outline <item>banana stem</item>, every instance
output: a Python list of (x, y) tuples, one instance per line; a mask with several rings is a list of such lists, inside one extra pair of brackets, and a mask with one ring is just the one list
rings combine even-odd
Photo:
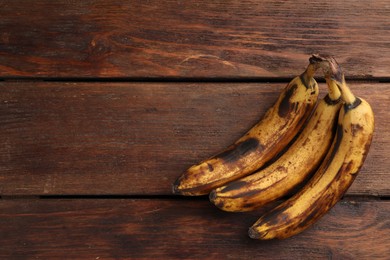
[(343, 74), (341, 84), (337, 83), (337, 85), (339, 88), (340, 89), (342, 98), (347, 105), (349, 105), (353, 104), (356, 100), (356, 98), (351, 91), (347, 85), (344, 78), (344, 76)]
[(304, 73), (301, 74), (301, 80), (303, 80), (303, 82), (308, 88), (311, 84), (310, 83), (312, 80), (318, 68), (318, 63), (309, 61), (310, 62), (306, 69)]
[(356, 98), (351, 91), (347, 85), (345, 81), (344, 73), (343, 72), (341, 68), (338, 64), (336, 60), (334, 58), (330, 57), (328, 60), (329, 64), (329, 70), (330, 76), (335, 83), (336, 83), (338, 87), (341, 92), (341, 97), (346, 104), (349, 105), (354, 103), (356, 99)]
[(307, 78), (305, 78), (309, 80), (314, 77), (315, 74), (317, 69), (318, 69), (318, 65), (315, 63), (310, 63), (307, 68), (305, 72), (304, 73)]
[(341, 93), (336, 82), (332, 79), (329, 77), (325, 77), (328, 88), (328, 95), (331, 100), (338, 100), (340, 98), (341, 94)]

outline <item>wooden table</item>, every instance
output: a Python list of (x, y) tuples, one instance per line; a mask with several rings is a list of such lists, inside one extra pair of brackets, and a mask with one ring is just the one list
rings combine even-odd
[[(26, 1), (2, 0), (0, 7), (0, 259), (120, 259), (128, 258), (257, 259), (390, 259), (390, 172), (390, 122), (387, 114), (390, 104), (390, 1), (276, 1), (64, 1)], [(212, 206), (206, 197), (192, 198), (171, 195), (171, 184), (187, 167), (223, 149), (239, 137), (257, 121), (273, 103), (286, 83), (305, 69), (310, 53), (333, 54), (343, 67), (352, 90), (372, 104), (376, 117), (376, 130), (372, 147), (365, 164), (355, 182), (341, 202), (310, 229), (295, 237), (282, 241), (256, 241), (247, 237), (247, 229), (266, 209), (248, 213), (225, 213)], [(319, 76), (321, 95), (326, 94), (326, 86)]]

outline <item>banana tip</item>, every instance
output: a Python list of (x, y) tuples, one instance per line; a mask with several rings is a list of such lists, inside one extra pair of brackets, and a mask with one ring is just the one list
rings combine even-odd
[(215, 190), (212, 190), (209, 195), (209, 199), (213, 204), (215, 201), (215, 200), (217, 197)]
[(268, 231), (264, 231), (260, 232), (257, 230), (253, 227), (253, 226), (249, 228), (248, 233), (249, 237), (253, 239), (264, 240), (269, 240), (274, 238), (273, 236), (268, 233)]
[(179, 183), (177, 179), (172, 185), (172, 193), (177, 195), (181, 195), (181, 193), (179, 187)]
[(249, 227), (248, 233), (249, 237), (253, 239), (261, 239), (261, 235), (252, 227), (250, 229)]

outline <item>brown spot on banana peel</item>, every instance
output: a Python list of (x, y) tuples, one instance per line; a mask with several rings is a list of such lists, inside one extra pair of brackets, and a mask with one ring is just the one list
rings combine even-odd
[(356, 172), (350, 173), (356, 175), (360, 170), (361, 169), (366, 158), (370, 149), (372, 141), (373, 134), (369, 134), (367, 140), (364, 146), (364, 151), (362, 155), (362, 162), (358, 167), (356, 171)]
[(237, 143), (227, 150), (215, 156), (214, 158), (218, 158), (223, 160), (224, 162), (229, 163), (234, 163), (240, 159), (245, 155), (251, 152), (264, 150), (263, 149), (263, 147), (260, 143), (256, 138), (250, 138), (241, 142)]
[[(248, 189), (244, 187), (249, 184), (250, 185), (251, 184), (244, 181), (239, 180), (228, 184), (221, 190), (217, 192), (215, 189), (213, 192), (213, 200), (210, 201), (214, 202), (218, 197), (218, 194), (221, 194), (224, 199), (229, 198), (229, 199), (246, 198), (250, 198), (264, 191), (265, 190), (271, 189), (280, 182), (284, 180), (282, 179), (281, 179), (277, 181), (270, 187), (269, 187), (262, 189), (252, 189), (248, 190)], [(267, 204), (273, 202), (273, 201), (266, 202), (262, 204), (258, 201), (254, 204), (245, 199), (246, 200), (248, 204), (244, 204), (247, 205), (241, 209), (248, 212), (251, 209), (247, 209), (248, 205), (252, 205), (253, 204), (253, 208), (258, 208)], [(224, 193), (230, 192), (232, 191), (241, 191), (239, 192), (238, 192), (234, 195), (224, 195)], [(280, 166), (276, 169), (279, 171), (287, 171), (286, 167)], [(263, 178), (268, 178), (268, 176), (264, 176)]]
[(287, 168), (281, 165), (277, 167), (276, 170), (280, 172), (283, 172), (281, 171), (286, 172), (287, 172)]
[(243, 181), (238, 180), (240, 181), (235, 181), (229, 184), (223, 188), (220, 192), (220, 193), (224, 193), (229, 192), (233, 190), (236, 190), (241, 188), (248, 184), (247, 182)]
[(291, 204), (288, 203), (278, 206), (269, 212), (262, 216), (260, 220), (254, 224), (254, 227), (259, 225), (263, 225), (265, 224), (268, 226), (275, 226), (280, 223), (281, 223), (280, 220), (282, 217), (283, 219), (287, 217), (285, 212), (284, 214), (284, 212), (290, 205)]
[[(227, 185), (218, 190), (218, 194), (222, 194), (227, 193), (233, 191), (239, 190), (249, 184), (245, 181), (239, 179), (239, 180), (234, 181), (230, 183), (226, 184)], [(241, 193), (237, 196), (239, 197), (241, 197), (243, 193)], [(267, 176), (263, 176), (263, 178), (267, 178)], [(235, 198), (236, 196), (234, 196), (230, 198)], [(215, 196), (217, 194), (216, 192)], [(257, 190), (256, 193), (258, 192)], [(280, 167), (282, 167), (281, 165)]]
[(363, 131), (364, 128), (362, 128), (364, 127), (358, 124), (352, 124), (351, 126), (351, 130), (352, 134), (354, 137), (357, 136), (358, 133), (362, 131)]
[(297, 89), (297, 85), (295, 84), (291, 86), (289, 86), (289, 87), (285, 93), (283, 98), (279, 104), (278, 110), (278, 114), (281, 118), (285, 118), (289, 113), (292, 109), (293, 106), (297, 104), (293, 103), (290, 103), (290, 99), (293, 95), (296, 89)]
[(311, 212), (307, 215), (303, 215), (302, 220), (298, 222), (297, 228), (300, 229), (305, 229), (312, 225), (319, 218), (323, 215), (330, 209), (331, 205), (328, 204), (334, 204), (332, 203), (328, 203), (332, 201), (329, 197), (333, 195), (332, 193), (328, 193), (327, 195), (328, 199), (323, 199), (324, 203), (321, 202), (323, 201), (318, 201), (314, 206), (309, 209), (308, 212)]
[[(306, 88), (307, 89), (313, 89), (313, 86), (311, 84), (311, 79), (308, 79), (306, 72), (302, 73), (299, 77), (301, 81)], [(312, 94), (316, 93), (314, 92), (310, 93)]]
[[(284, 179), (281, 179), (273, 183), (273, 185), (264, 189), (259, 189), (249, 190), (236, 195), (229, 197), (234, 199), (236, 198), (240, 198), (244, 197), (250, 198), (254, 195), (258, 194), (264, 191), (265, 190), (272, 189), (274, 185), (275, 186), (280, 182)], [(261, 202), (256, 202), (256, 208), (258, 208), (274, 201), (266, 201), (268, 202), (259, 203)]]
[(213, 165), (212, 165), (209, 163), (207, 163), (208, 169), (210, 172), (214, 171), (214, 169)]

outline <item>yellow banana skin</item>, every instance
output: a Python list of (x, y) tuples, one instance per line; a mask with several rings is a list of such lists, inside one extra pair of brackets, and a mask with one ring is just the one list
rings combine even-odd
[(327, 80), (329, 90), (329, 94), (319, 101), (308, 123), (297, 139), (283, 155), (269, 166), (259, 171), (248, 176), (227, 184), (214, 190), (210, 194), (210, 201), (222, 210), (234, 212), (250, 211), (265, 205), (287, 195), (294, 189), (308, 178), (318, 167), (321, 162), (324, 158), (331, 145), (333, 140), (338, 113), (342, 104), (338, 87), (331, 80)]
[(313, 76), (317, 67), (315, 64), (309, 64), (308, 68), (302, 75), (295, 78), (290, 82), (282, 92), (277, 101), (267, 112), (262, 120), (255, 125), (242, 137), (224, 151), (196, 165), (192, 166), (187, 170), (177, 179), (173, 185), (173, 193), (183, 195), (192, 196), (208, 194), (212, 190), (229, 182), (250, 174), (256, 170), (279, 153), (294, 137), (298, 132), (312, 111), (318, 97), (318, 86)]
[(264, 240), (273, 238), (282, 239), (290, 237), (301, 232), (313, 224), (331, 209), (342, 197), (353, 182), (357, 174), (362, 166), (370, 147), (374, 130), (374, 114), (369, 104), (363, 99), (354, 96), (346, 85), (343, 75), (336, 75), (337, 83), (342, 93), (342, 97), (345, 103), (340, 111), (336, 136), (328, 153), (318, 170), (313, 177), (299, 192), (289, 199), (261, 217), (249, 230), (249, 235), (251, 238)]

